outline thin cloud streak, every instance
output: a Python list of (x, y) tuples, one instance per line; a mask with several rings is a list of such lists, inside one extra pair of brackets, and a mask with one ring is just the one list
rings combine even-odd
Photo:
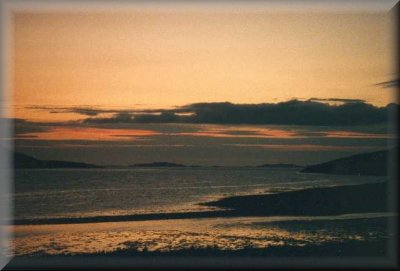
[(226, 144), (226, 146), (231, 146), (249, 148), (259, 148), (275, 150), (284, 151), (348, 151), (362, 149), (366, 150), (370, 150), (381, 149), (381, 146), (344, 146), (324, 145), (302, 144), (293, 145), (285, 144), (287, 145), (279, 144)]
[(276, 127), (232, 125), (205, 125), (183, 124), (175, 124), (179, 128), (170, 126), (166, 127), (148, 126), (150, 124), (135, 124), (135, 127), (112, 127), (103, 125), (78, 127), (74, 125), (47, 126), (39, 123), (34, 130), (32, 127), (33, 123), (19, 121), (19, 128), (15, 130), (15, 138), (19, 140), (38, 140), (51, 141), (70, 140), (75, 141), (79, 140), (88, 141), (100, 140), (113, 141), (122, 141), (152, 139), (158, 138), (185, 137), (194, 138), (198, 137), (211, 138), (252, 139), (271, 139), (290, 140), (306, 138), (325, 138), (372, 139), (382, 139), (393, 138), (395, 135), (384, 133), (341, 130), (327, 130), (321, 131), (310, 128), (292, 127)]
[(331, 102), (348, 103), (364, 103), (367, 101), (360, 99), (352, 99), (334, 98), (311, 98), (307, 100), (313, 102)]
[(400, 85), (400, 79), (394, 79), (392, 80), (391, 80), (383, 82), (376, 84), (374, 85), (377, 86), (384, 88), (398, 88)]
[(384, 134), (364, 133), (359, 132), (341, 131), (328, 131), (328, 132), (321, 133), (324, 135), (322, 136), (333, 138), (357, 138), (361, 139), (380, 138), (389, 138), (394, 137), (394, 135)]
[(23, 137), (31, 137), (31, 139), (58, 141), (65, 140), (85, 140), (89, 141), (96, 140), (116, 141), (125, 140), (136, 140), (140, 137), (153, 136), (159, 134), (157, 132), (149, 130), (123, 129), (106, 129), (86, 127), (82, 128), (60, 127), (56, 127), (58, 128), (53, 128), (47, 131), (24, 134)]

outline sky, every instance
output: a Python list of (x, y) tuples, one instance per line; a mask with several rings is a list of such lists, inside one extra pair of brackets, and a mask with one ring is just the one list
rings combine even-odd
[(393, 79), (392, 27), (389, 13), (277, 13), (255, 11), (239, 12), (209, 11), (200, 9), (188, 11), (153, 11), (149, 10), (132, 12), (80, 12), (16, 13), (14, 19), (14, 104), (19, 105), (94, 105), (131, 107), (137, 105), (164, 107), (203, 102), (215, 102), (252, 103), (284, 101), (293, 98), (329, 98), (333, 97), (363, 99), (375, 104), (386, 105), (392, 98), (391, 90), (383, 90), (374, 84)]
[(306, 164), (318, 162), (354, 153), (384, 148), (392, 135), (387, 133), (386, 105), (396, 101), (395, 93), (396, 79), (394, 58), (393, 19), (388, 12), (273, 12), (263, 9), (226, 10), (222, 9), (165, 9), (160, 8), (119, 11), (21, 11), (14, 14), (13, 25), (13, 117), (17, 119), (15, 143), (16, 149), (44, 159), (72, 160), (104, 164), (128, 164), (168, 160), (172, 162), (207, 165), (248, 165), (279, 162)]

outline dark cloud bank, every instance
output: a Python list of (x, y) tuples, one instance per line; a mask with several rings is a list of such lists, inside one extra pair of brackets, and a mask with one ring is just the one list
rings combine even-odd
[[(307, 101), (294, 100), (273, 104), (274, 103), (252, 104), (235, 104), (227, 102), (217, 103), (197, 103), (171, 109), (157, 110), (138, 110), (115, 112), (113, 116), (105, 118), (100, 117), (91, 117), (82, 121), (87, 124), (118, 123), (183, 123), (216, 124), (264, 124), (287, 125), (336, 125), (341, 126), (381, 124), (390, 121), (389, 116), (397, 112), (399, 104), (390, 104), (384, 107), (379, 107), (368, 104), (361, 100), (350, 100), (340, 99), (341, 105), (332, 105), (317, 101), (317, 99), (311, 99)], [(91, 108), (91, 114), (95, 116), (95, 110)], [(339, 99), (327, 99), (331, 102)], [(102, 113), (105, 110), (99, 110), (98, 114)]]

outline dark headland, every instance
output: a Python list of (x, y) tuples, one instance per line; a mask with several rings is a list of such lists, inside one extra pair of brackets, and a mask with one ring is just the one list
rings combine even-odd
[(306, 167), (300, 172), (309, 173), (319, 173), (332, 174), (355, 175), (388, 176), (388, 166), (389, 156), (393, 150), (384, 150), (375, 152), (359, 154), (319, 164)]
[(14, 168), (19, 169), (41, 169), (64, 168), (102, 168), (96, 165), (84, 163), (76, 162), (65, 161), (47, 160), (40, 160), (28, 155), (18, 152), (14, 152), (13, 163), (14, 161)]

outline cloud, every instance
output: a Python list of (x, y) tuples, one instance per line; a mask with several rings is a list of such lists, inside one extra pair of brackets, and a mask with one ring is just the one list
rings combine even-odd
[(89, 107), (73, 107), (75, 106), (70, 107), (66, 106), (67, 107), (51, 106), (28, 106), (27, 109), (30, 109), (44, 111), (54, 114), (73, 113), (88, 116), (96, 116), (103, 113), (121, 113), (125, 111), (125, 110), (100, 109), (99, 108)]
[(366, 100), (356, 99), (351, 99), (333, 98), (311, 98), (307, 101), (316, 102), (331, 102), (348, 103), (364, 103), (365, 101)]
[[(152, 114), (165, 112), (167, 113), (171, 110), (165, 109), (106, 109), (93, 107), (77, 106), (27, 106), (26, 109), (45, 111), (52, 114), (58, 114), (73, 113), (90, 117), (97, 116), (101, 114), (115, 114), (123, 116), (126, 116), (130, 114)], [(172, 110), (177, 113), (181, 112), (185, 113), (185, 109), (181, 109), (177, 108), (177, 109)]]
[(14, 133), (17, 136), (22, 136), (27, 137), (26, 134), (37, 133), (48, 131), (48, 127), (37, 123), (30, 122), (26, 120), (22, 119), (11, 119), (12, 123), (13, 123)]
[(400, 83), (400, 79), (395, 79), (391, 80), (383, 82), (376, 84), (374, 85), (384, 88), (395, 88), (399, 87)]
[(82, 127), (56, 127), (46, 131), (36, 132), (25, 134), (19, 137), (23, 139), (28, 138), (43, 140), (61, 141), (70, 140), (75, 140), (98, 141), (117, 141), (126, 140), (130, 141), (135, 140), (142, 140), (146, 137), (160, 134), (152, 130), (128, 129), (110, 129), (104, 128)]
[(232, 146), (248, 148), (254, 148), (273, 149), (281, 151), (318, 151), (316, 152), (323, 151), (337, 151), (354, 150), (358, 150), (362, 149), (363, 151), (381, 149), (381, 146), (341, 146), (329, 145), (307, 144), (225, 144), (228, 146)]
[(378, 107), (368, 104), (361, 100), (351, 99), (342, 99), (335, 98), (327, 100), (347, 101), (337, 106), (311, 100), (305, 101), (294, 100), (278, 103), (246, 104), (235, 104), (227, 102), (217, 103), (197, 103), (184, 106), (177, 108), (158, 111), (154, 110), (150, 113), (134, 113), (114, 114), (113, 116), (104, 118), (87, 118), (82, 122), (88, 124), (113, 123), (182, 123), (205, 124), (257, 124), (290, 125), (315, 125), (319, 126), (330, 125), (346, 126), (380, 124), (387, 122), (387, 117), (388, 111), (395, 109), (399, 105), (384, 107)]
[[(24, 129), (25, 133), (11, 140), (16, 150), (48, 159), (69, 160), (73, 161), (77, 157), (89, 163), (118, 165), (159, 161), (168, 161), (186, 164), (213, 165), (258, 165), (270, 161), (302, 164), (314, 163), (337, 158), (346, 154), (374, 150), (374, 148), (384, 148), (388, 145), (386, 130), (378, 126), (355, 126), (341, 127), (323, 126), (239, 125), (192, 124), (150, 123), (86, 124), (77, 122), (73, 123), (41, 123), (18, 120), (19, 125), (27, 125)], [(25, 132), (35, 125), (41, 132)]]
[[(68, 112), (75, 113), (88, 116), (95, 116), (99, 114), (100, 113), (99, 110), (87, 108), (76, 108), (71, 110)], [(62, 113), (64, 112), (54, 111), (50, 111), (50, 113)]]
[(93, 124), (112, 123), (174, 123), (185, 122), (183, 118), (174, 112), (162, 112), (160, 113), (158, 112), (156, 113), (145, 114), (141, 113), (136, 114), (130, 113), (118, 113), (111, 117), (99, 118), (90, 118), (83, 121), (85, 123)]
[(157, 138), (161, 137), (171, 143), (171, 139), (187, 140), (187, 138), (195, 138), (222, 139), (226, 142), (231, 139), (236, 140), (242, 139), (245, 140), (261, 140), (268, 139), (291, 140), (310, 138), (330, 138), (379, 139), (390, 138), (392, 135), (387, 134), (386, 131), (381, 131), (374, 129), (369, 131), (364, 129), (358, 130), (351, 127), (338, 129), (334, 127), (320, 126), (285, 126), (245, 125), (185, 124), (158, 123), (152, 124), (147, 123), (115, 124), (104, 123), (96, 124), (83, 124), (78, 122), (72, 123), (51, 123), (51, 125), (46, 125), (43, 123), (34, 123), (23, 120), (18, 120), (24, 125), (22, 131), (15, 134), (16, 138), (21, 140), (72, 141), (126, 141), (149, 140), (159, 140)]

